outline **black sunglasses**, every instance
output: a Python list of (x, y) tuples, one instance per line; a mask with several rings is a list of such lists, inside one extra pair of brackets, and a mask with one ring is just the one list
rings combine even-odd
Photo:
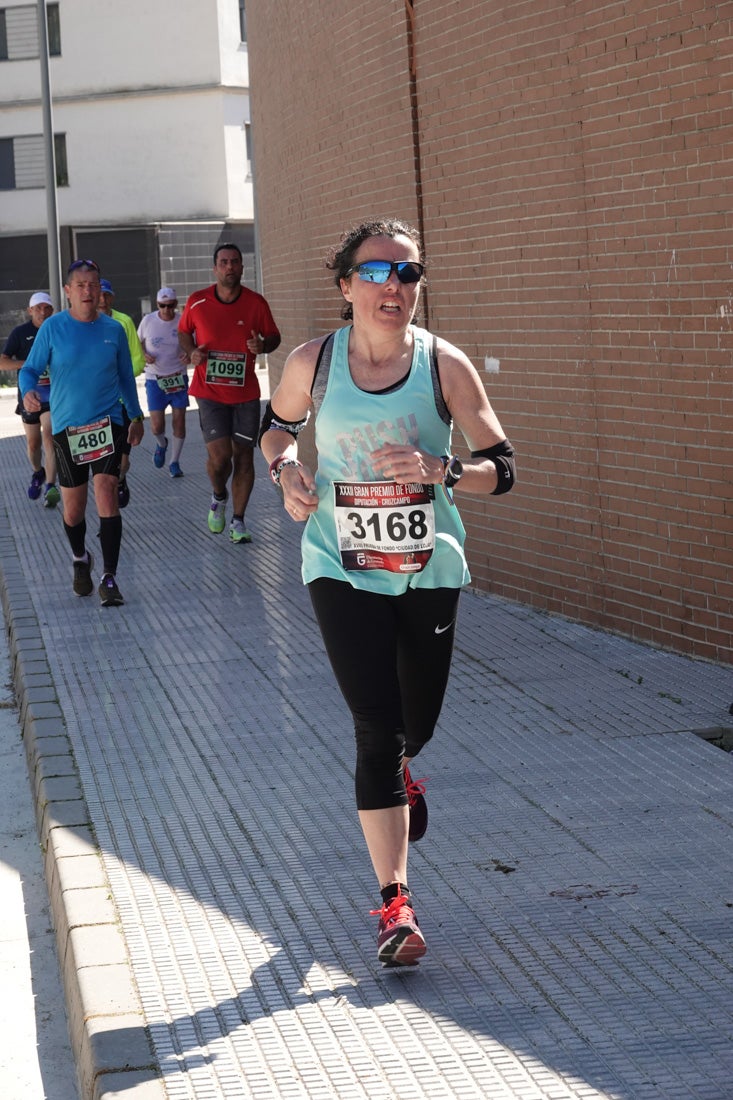
[(356, 273), (360, 280), (373, 283), (382, 284), (386, 283), (392, 274), (396, 274), (399, 281), (404, 284), (413, 284), (419, 282), (424, 273), (424, 264), (413, 261), (394, 261), (368, 260), (353, 266), (346, 272), (344, 279)]
[(95, 261), (88, 259), (79, 259), (70, 264), (67, 270), (67, 275), (76, 270), (86, 267), (96, 271), (99, 275), (100, 269)]
[(165, 309), (170, 308), (175, 309), (179, 303), (176, 301), (172, 302), (166, 302), (158, 303), (158, 309)]

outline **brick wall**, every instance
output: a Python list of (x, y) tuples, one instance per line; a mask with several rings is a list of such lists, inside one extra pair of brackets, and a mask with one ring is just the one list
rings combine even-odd
[[(264, 287), (284, 335), (282, 351), (271, 358), (275, 377), (291, 347), (338, 324), (340, 298), (322, 264), (325, 251), (349, 222), (379, 211), (422, 222), (429, 266), (428, 327), (462, 347), (481, 371), (491, 399), (518, 454), (520, 480), (512, 495), (496, 499), (461, 498), (475, 585), (578, 620), (691, 654), (729, 662), (733, 621), (731, 567), (731, 330), (733, 279), (730, 263), (733, 52), (733, 5), (687, 0), (564, 3), (521, 0), (510, 6), (485, 0), (414, 0), (414, 35), (409, 35), (405, 0), (378, 0), (358, 7), (327, 0), (299, 0), (287, 22), (262, 0), (248, 4), (257, 198)], [(485, 371), (486, 359), (499, 361), (499, 373)]]

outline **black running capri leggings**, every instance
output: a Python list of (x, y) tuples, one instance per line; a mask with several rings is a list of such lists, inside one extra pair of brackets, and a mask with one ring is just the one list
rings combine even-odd
[(412, 759), (432, 736), (442, 706), (451, 662), (460, 589), (409, 589), (401, 596), (387, 596), (353, 588), (350, 583), (322, 577), (309, 583), (310, 596), (328, 656), (341, 691), (354, 720), (357, 751), (355, 784), (357, 809), (370, 810), (407, 804), (402, 768), (404, 755)]

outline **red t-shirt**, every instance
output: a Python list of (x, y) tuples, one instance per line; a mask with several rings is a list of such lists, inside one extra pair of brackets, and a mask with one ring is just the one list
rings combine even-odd
[(195, 367), (189, 387), (190, 395), (225, 404), (235, 404), (260, 399), (260, 388), (254, 369), (256, 356), (247, 350), (247, 342), (253, 331), (265, 338), (279, 334), (266, 299), (259, 294), (243, 286), (237, 299), (230, 303), (221, 302), (216, 294), (216, 285), (190, 294), (178, 326), (179, 332), (186, 332), (194, 339), (196, 346), (207, 350), (207, 360)]

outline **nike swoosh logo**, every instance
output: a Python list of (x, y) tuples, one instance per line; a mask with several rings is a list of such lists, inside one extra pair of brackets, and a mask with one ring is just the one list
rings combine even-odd
[(443, 633), (450, 629), (453, 624), (453, 621), (444, 627), (436, 626), (435, 630), (435, 634), (438, 635)]

